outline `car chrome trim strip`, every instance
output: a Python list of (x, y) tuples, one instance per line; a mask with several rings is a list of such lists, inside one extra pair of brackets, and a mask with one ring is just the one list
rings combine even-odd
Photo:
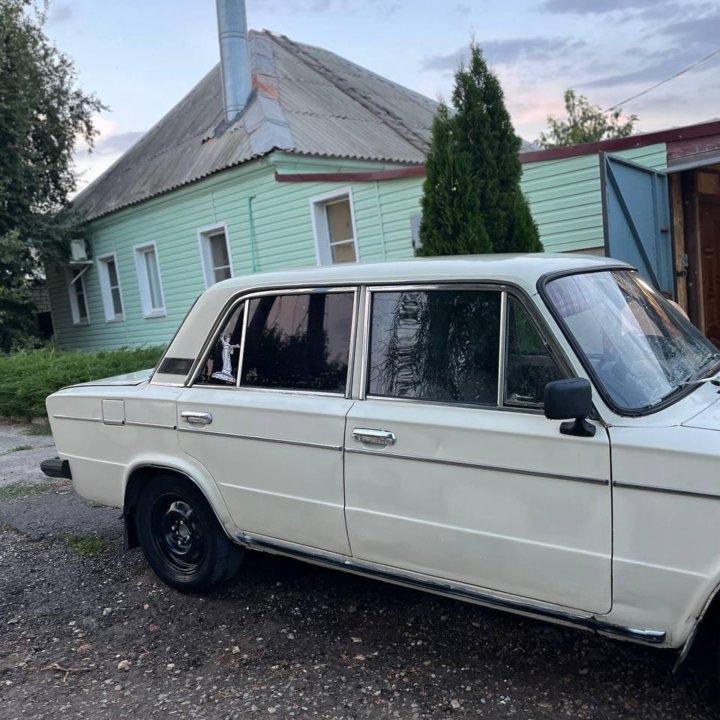
[(663, 644), (666, 638), (665, 631), (632, 628), (611, 624), (591, 615), (584, 615), (519, 600), (507, 599), (447, 581), (421, 578), (387, 566), (371, 563), (347, 556), (311, 548), (303, 549), (270, 539), (259, 538), (247, 533), (237, 533), (237, 541), (248, 548), (296, 558), (320, 565), (441, 595), (514, 612), (553, 620), (607, 635), (625, 638), (648, 644)]
[(365, 286), (364, 291), (364, 309), (362, 343), (360, 350), (361, 356), (361, 383), (359, 395), (359, 400), (365, 400), (367, 397), (367, 390), (369, 382), (370, 344), (373, 298), (371, 288)]
[(473, 469), (487, 471), (530, 476), (600, 485), (609, 485), (609, 479), (593, 478), (551, 473), (497, 466), (487, 465), (420, 456), (416, 456), (387, 452), (383, 450), (376, 451), (345, 447), (345, 453), (368, 455), (383, 458), (436, 464)]
[(681, 489), (641, 484), (618, 482), (614, 481), (612, 486), (622, 489), (627, 489), (644, 491), (701, 498), (720, 500), (720, 494), (711, 493), (699, 491), (694, 491)]
[(102, 423), (102, 418), (72, 416), (60, 414), (54, 414), (52, 419), (67, 420), (80, 421), (91, 422)]
[(172, 430), (177, 429), (175, 425), (150, 423), (135, 421), (107, 422), (100, 418), (72, 416), (60, 414), (54, 414), (52, 419), (80, 421), (100, 423), (111, 426), (133, 426)]
[[(247, 330), (249, 311), (249, 301), (243, 301), (243, 311), (242, 328), (238, 361), (237, 375), (235, 383), (235, 387), (239, 387), (243, 373), (243, 369), (244, 361)], [(212, 342), (209, 346), (209, 351), (205, 360), (205, 364), (213, 348)], [(227, 316), (228, 319), (232, 315), (232, 310)], [(197, 378), (197, 373), (193, 380), (194, 383)], [(202, 365), (198, 367), (198, 372), (199, 372)]]
[(360, 294), (357, 287), (353, 290), (353, 309), (351, 321), (351, 329), (350, 342), (348, 352), (348, 361), (346, 377), (346, 385), (344, 394), (346, 399), (351, 399), (353, 386), (357, 332), (357, 327), (359, 320), (359, 312)]
[(123, 425), (130, 426), (145, 427), (159, 429), (176, 430), (178, 426), (174, 425), (154, 423), (149, 423), (137, 421), (130, 421), (126, 420)]
[(294, 446), (337, 451), (342, 451), (342, 445), (334, 445), (276, 438), (229, 433), (199, 429), (184, 428), (180, 427), (177, 432), (193, 433), (200, 435), (208, 435), (260, 442), (266, 442)]
[(505, 383), (506, 346), (507, 324), (507, 313), (508, 299), (506, 291), (502, 291), (500, 297), (499, 339), (498, 360), (497, 397), (497, 406), (500, 407), (504, 404)]

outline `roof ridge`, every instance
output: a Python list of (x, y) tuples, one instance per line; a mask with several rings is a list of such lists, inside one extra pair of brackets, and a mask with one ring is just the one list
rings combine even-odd
[(398, 116), (386, 107), (375, 102), (370, 98), (358, 92), (341, 78), (334, 71), (304, 49), (302, 45), (284, 35), (268, 33), (269, 38), (296, 56), (309, 67), (317, 72), (337, 88), (367, 110), (375, 115), (388, 127), (416, 149), (424, 154), (428, 149), (427, 141)]

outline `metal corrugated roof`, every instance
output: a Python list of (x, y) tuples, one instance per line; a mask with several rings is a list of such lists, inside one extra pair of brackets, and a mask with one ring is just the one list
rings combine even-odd
[(265, 31), (249, 33), (254, 92), (244, 113), (227, 129), (224, 122), (220, 65), (216, 66), (174, 108), (111, 167), (74, 199), (72, 206), (91, 220), (266, 154), (276, 149), (297, 154), (421, 164), (428, 146), (436, 104), (424, 96), (389, 81), (325, 50), (300, 44)]

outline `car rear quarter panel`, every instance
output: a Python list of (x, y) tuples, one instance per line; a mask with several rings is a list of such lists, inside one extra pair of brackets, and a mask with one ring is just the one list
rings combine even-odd
[[(126, 484), (134, 470), (146, 466), (174, 469), (192, 478), (208, 498), (220, 520), (229, 532), (233, 529), (229, 514), (213, 480), (202, 464), (186, 455), (179, 449), (176, 426), (176, 400), (182, 389), (145, 384), (137, 387), (83, 386), (68, 388), (52, 395), (47, 400), (48, 414), (59, 455), (69, 461), (75, 490), (81, 497), (100, 504), (123, 508)], [(117, 418), (122, 413), (122, 422)]]

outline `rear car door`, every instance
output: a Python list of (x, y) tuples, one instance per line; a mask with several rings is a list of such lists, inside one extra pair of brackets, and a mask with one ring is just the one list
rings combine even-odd
[(351, 406), (348, 371), (357, 294), (354, 288), (259, 293), (242, 298), (226, 315), (192, 386), (184, 390), (177, 403), (179, 439), (182, 449), (202, 463), (217, 483), (235, 523), (244, 533), (349, 555), (344, 515), (343, 464), (343, 433), (345, 416)]
[(374, 288), (368, 291), (369, 317), (361, 398), (348, 413), (345, 436), (346, 518), (353, 556), (361, 560), (433, 578), (441, 578), (509, 594), (596, 613), (608, 612), (611, 606), (611, 504), (609, 443), (605, 430), (599, 427), (594, 437), (584, 438), (560, 434), (558, 422), (546, 419), (541, 409), (545, 383), (570, 374), (550, 351), (527, 298), (501, 287), (451, 286)]

